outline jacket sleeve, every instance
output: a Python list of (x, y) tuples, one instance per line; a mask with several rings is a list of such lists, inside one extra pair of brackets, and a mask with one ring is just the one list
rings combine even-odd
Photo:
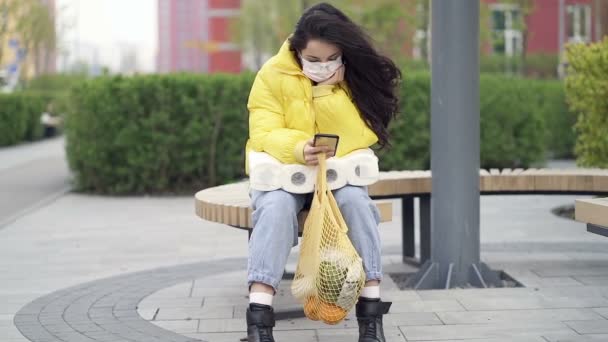
[(287, 128), (283, 109), (279, 100), (269, 87), (263, 73), (258, 73), (252, 87), (248, 103), (249, 117), (249, 136), (252, 149), (259, 152), (265, 152), (280, 160), (281, 162), (289, 164), (298, 163), (304, 163), (303, 149), (306, 141), (310, 139), (309, 135), (305, 132), (299, 130)]

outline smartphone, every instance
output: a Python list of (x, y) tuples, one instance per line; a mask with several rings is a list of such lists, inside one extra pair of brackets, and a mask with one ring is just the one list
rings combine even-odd
[(339, 136), (334, 134), (315, 134), (313, 144), (313, 146), (317, 147), (318, 146), (326, 146), (333, 147), (333, 151), (337, 151), (339, 139)]

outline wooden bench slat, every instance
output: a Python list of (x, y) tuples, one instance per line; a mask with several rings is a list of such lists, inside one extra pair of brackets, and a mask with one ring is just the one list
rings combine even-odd
[(594, 199), (577, 199), (575, 202), (575, 219), (578, 221), (592, 224), (605, 227), (608, 227), (608, 198), (596, 198)]
[(608, 172), (606, 172), (606, 175), (601, 174), (604, 172), (601, 172), (591, 176), (593, 180), (593, 189), (597, 191), (608, 192)]
[[(482, 192), (545, 192), (549, 191), (562, 192), (608, 192), (608, 169), (599, 169), (595, 168), (585, 169), (518, 169), (493, 169), (487, 170), (479, 169), (480, 181), (479, 185)], [(244, 181), (210, 188), (200, 191), (196, 194), (195, 209), (196, 214), (206, 220), (242, 227), (248, 227), (252, 225), (248, 182)], [(399, 171), (381, 172), (379, 181), (368, 187), (370, 197), (398, 197), (430, 194), (432, 185), (431, 170), (412, 170), (410, 171)], [(384, 206), (378, 205), (382, 212)]]

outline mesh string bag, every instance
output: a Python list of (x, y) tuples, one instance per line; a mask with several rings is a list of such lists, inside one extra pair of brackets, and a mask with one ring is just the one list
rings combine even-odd
[(292, 287), (292, 293), (304, 306), (304, 312), (309, 319), (322, 321), (328, 324), (336, 324), (343, 320), (356, 303), (363, 287), (366, 279), (361, 259), (347, 235), (348, 229), (331, 190), (327, 187), (327, 168), (324, 154), (319, 154), (319, 163), (314, 195), (309, 213), (305, 222), (298, 263)]

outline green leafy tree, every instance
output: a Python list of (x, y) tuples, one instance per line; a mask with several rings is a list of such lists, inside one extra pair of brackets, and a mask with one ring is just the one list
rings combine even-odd
[[(233, 35), (244, 50), (253, 55), (255, 67), (259, 68), (267, 57), (275, 53), (283, 42), (293, 31), (295, 25), (305, 8), (312, 5), (311, 1), (302, 0), (296, 1), (272, 0), (244, 0), (239, 20), (232, 27)], [(362, 25), (373, 39), (376, 45), (385, 53), (397, 60), (406, 55), (404, 49), (409, 46), (412, 38), (417, 0), (378, 0), (373, 2), (360, 0), (329, 0), (328, 2), (340, 8), (356, 22)]]
[(307, 3), (298, 1), (296, 2), (280, 0), (244, 0), (242, 4), (241, 13), (239, 19), (232, 28), (233, 35), (241, 46), (243, 50), (252, 54), (256, 69), (260, 68), (268, 56), (276, 52), (283, 42), (291, 33), (296, 22), (302, 11), (303, 7)]
[[(34, 67), (34, 75), (43, 72), (46, 60), (55, 49), (57, 44), (54, 13), (51, 12), (48, 7), (38, 0), (0, 0), (0, 43), (4, 42), (8, 39), (15, 37), (19, 39), (20, 44), (27, 50), (28, 58), (32, 58)], [(4, 55), (3, 44), (0, 44), (0, 60)]]
[[(420, 69), (421, 63), (415, 63), (411, 59), (409, 49), (413, 48), (413, 44), (417, 44), (424, 65), (430, 60), (430, 46), (431, 0), (380, 0), (376, 1), (354, 0), (327, 0), (327, 2), (337, 6), (356, 22), (362, 25), (370, 35), (378, 48), (393, 59), (400, 65)], [(278, 0), (244, 0), (240, 17), (233, 27), (233, 34), (244, 50), (253, 56), (256, 69), (260, 67), (266, 59), (274, 54), (289, 35), (303, 10), (314, 3), (309, 0), (282, 1)], [(492, 35), (489, 7), (484, 1), (480, 0), (480, 50), (492, 44)], [(526, 0), (507, 0), (521, 3), (527, 9)]]
[(566, 49), (568, 65), (565, 81), (567, 100), (571, 110), (577, 114), (577, 121), (575, 127), (577, 135), (575, 150), (578, 165), (585, 167), (593, 167), (608, 168), (608, 82), (606, 78), (608, 70), (608, 37), (604, 37), (603, 41), (590, 44), (569, 44)]

